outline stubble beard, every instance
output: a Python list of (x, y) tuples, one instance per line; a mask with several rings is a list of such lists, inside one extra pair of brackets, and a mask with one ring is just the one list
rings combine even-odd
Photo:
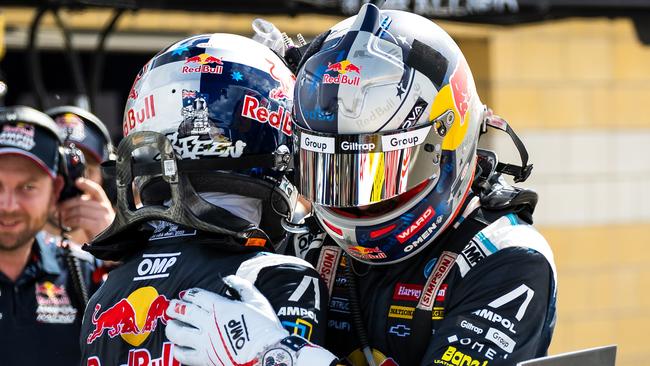
[(25, 215), (11, 215), (14, 217), (20, 218), (23, 223), (27, 223), (26, 227), (21, 231), (17, 233), (10, 233), (0, 232), (0, 255), (3, 253), (13, 252), (17, 251), (25, 246), (32, 244), (36, 234), (43, 229), (48, 218), (48, 214), (46, 213), (41, 216), (34, 218), (30, 218)]

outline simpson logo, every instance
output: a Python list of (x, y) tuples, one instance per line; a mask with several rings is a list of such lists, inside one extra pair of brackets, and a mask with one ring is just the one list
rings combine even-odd
[(133, 281), (147, 280), (150, 279), (165, 278), (169, 276), (168, 270), (176, 263), (178, 257), (182, 253), (178, 252), (176, 253), (143, 254), (143, 259), (139, 264), (137, 269), (138, 277), (134, 277)]
[(393, 318), (409, 319), (413, 319), (413, 315), (415, 310), (415, 308), (411, 307), (407, 307), (401, 306), (393, 305), (389, 307), (388, 317)]
[(414, 235), (425, 225), (432, 219), (435, 214), (435, 210), (430, 206), (413, 222), (412, 222), (406, 230), (397, 235), (397, 240), (402, 244)]
[[(174, 345), (170, 342), (164, 342), (162, 348), (162, 356), (153, 360), (149, 350), (145, 348), (129, 350), (128, 354), (127, 363), (119, 366), (181, 366), (180, 362), (173, 358), (172, 353)], [(87, 358), (86, 366), (102, 366), (100, 359), (96, 356)]]
[(280, 131), (288, 136), (292, 136), (292, 127), (291, 112), (279, 105), (278, 110), (274, 111), (260, 105), (259, 101), (254, 97), (247, 95), (245, 95), (241, 116), (255, 120), (263, 124), (268, 122), (271, 127)]
[(420, 296), (422, 292), (423, 287), (422, 285), (397, 283), (394, 290), (393, 299), (395, 300), (414, 301), (418, 301)]
[(337, 265), (341, 255), (342, 249), (338, 247), (334, 248), (332, 247), (328, 247), (322, 250), (317, 266), (317, 270), (325, 284), (328, 289), (328, 293), (331, 295), (333, 289), (334, 281), (335, 275), (336, 277)]
[(432, 309), (434, 301), (434, 297), (438, 292), (439, 288), (451, 269), (456, 259), (457, 255), (451, 252), (446, 251), (441, 254), (434, 269), (428, 279), (426, 285), (425, 283), (424, 291), (417, 306), (420, 309), (428, 311)]
[(457, 348), (452, 346), (448, 346), (441, 358), (442, 361), (447, 361), (450, 365), (465, 366), (487, 366), (489, 361), (485, 360), (477, 360), (457, 350)]

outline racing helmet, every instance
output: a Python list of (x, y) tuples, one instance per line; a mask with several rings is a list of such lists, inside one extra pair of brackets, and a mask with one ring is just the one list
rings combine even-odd
[(365, 4), (356, 16), (343, 21), (315, 40), (307, 51), (298, 73), (295, 91), (295, 158), (300, 174), (297, 185), (301, 194), (313, 202), (316, 217), (326, 232), (353, 258), (371, 264), (388, 264), (404, 260), (416, 254), (436, 239), (453, 221), (469, 192), (475, 169), (477, 144), (485, 109), (478, 96), (472, 74), (462, 53), (450, 36), (430, 20), (408, 12), (378, 9), (374, 4)]
[[(285, 234), (279, 221), (290, 217), (297, 193), (286, 176), (292, 156), (291, 152), (293, 89), (295, 77), (281, 58), (268, 48), (250, 39), (238, 35), (217, 33), (190, 37), (174, 44), (158, 53), (139, 72), (129, 93), (124, 112), (123, 125), (124, 140), (119, 145), (116, 171), (118, 182), (118, 219), (123, 219), (123, 225), (131, 225), (134, 220), (169, 219), (160, 215), (162, 211), (144, 217), (135, 210), (131, 195), (121, 200), (119, 184), (130, 185), (123, 179), (125, 168), (131, 180), (138, 189), (144, 207), (174, 206), (178, 209), (166, 210), (176, 224), (188, 224), (197, 229), (238, 235), (252, 230), (270, 238), (273, 243), (283, 239)], [(201, 199), (199, 192), (220, 192), (261, 199), (263, 210), (259, 227)], [(170, 183), (178, 184), (184, 196), (176, 197)], [(104, 241), (109, 233), (94, 241)], [(156, 136), (165, 136), (162, 143)], [(174, 149), (169, 155), (166, 147)], [(161, 161), (165, 163), (164, 168), (159, 167)], [(134, 163), (129, 168), (128, 159)], [(128, 218), (125, 213), (136, 215)]]

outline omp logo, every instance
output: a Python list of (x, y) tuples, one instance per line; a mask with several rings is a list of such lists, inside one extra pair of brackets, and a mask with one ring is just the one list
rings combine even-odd
[(463, 366), (488, 366), (488, 360), (482, 360), (484, 361), (474, 359), (470, 356), (465, 354), (462, 352), (457, 350), (457, 348), (452, 346), (448, 346), (441, 358), (442, 361), (448, 362), (452, 365)]
[(392, 305), (389, 309), (388, 316), (388, 317), (392, 318), (413, 319), (413, 315), (415, 310), (416, 309), (412, 307), (408, 307)]
[(161, 278), (165, 278), (169, 276), (168, 270), (176, 263), (178, 257), (182, 253), (178, 252), (176, 253), (143, 254), (143, 259), (139, 264), (137, 269), (138, 277), (134, 277), (133, 281)]
[(224, 327), (225, 329), (231, 345), (234, 345), (235, 351), (234, 349), (235, 354), (243, 348), (250, 339), (247, 330), (248, 328), (243, 314), (241, 317), (241, 321), (233, 319), (228, 322)]

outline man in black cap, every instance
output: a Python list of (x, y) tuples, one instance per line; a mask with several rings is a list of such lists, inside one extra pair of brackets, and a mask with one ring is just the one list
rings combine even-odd
[(113, 221), (115, 213), (111, 203), (104, 190), (100, 167), (101, 162), (110, 160), (113, 148), (108, 130), (100, 119), (93, 114), (81, 108), (73, 106), (60, 106), (45, 111), (56, 123), (59, 128), (60, 134), (65, 144), (73, 144), (83, 152), (85, 157), (85, 173), (83, 177), (76, 180), (75, 185), (79, 190), (79, 195), (65, 200), (58, 205), (58, 217), (51, 217), (46, 228), (49, 233), (60, 234), (60, 224), (73, 230), (67, 234), (72, 242), (82, 244), (90, 241)]
[(6, 352), (2, 352), (2, 365), (40, 365), (46, 358), (49, 364), (60, 365), (73, 365), (79, 362), (79, 349), (74, 345), (79, 333), (84, 306), (91, 289), (91, 265), (82, 253), (63, 248), (59, 239), (42, 231), (51, 210), (55, 206), (65, 181), (60, 175), (61, 143), (55, 122), (45, 114), (28, 107), (16, 106), (0, 108), (0, 197), (0, 343)]

